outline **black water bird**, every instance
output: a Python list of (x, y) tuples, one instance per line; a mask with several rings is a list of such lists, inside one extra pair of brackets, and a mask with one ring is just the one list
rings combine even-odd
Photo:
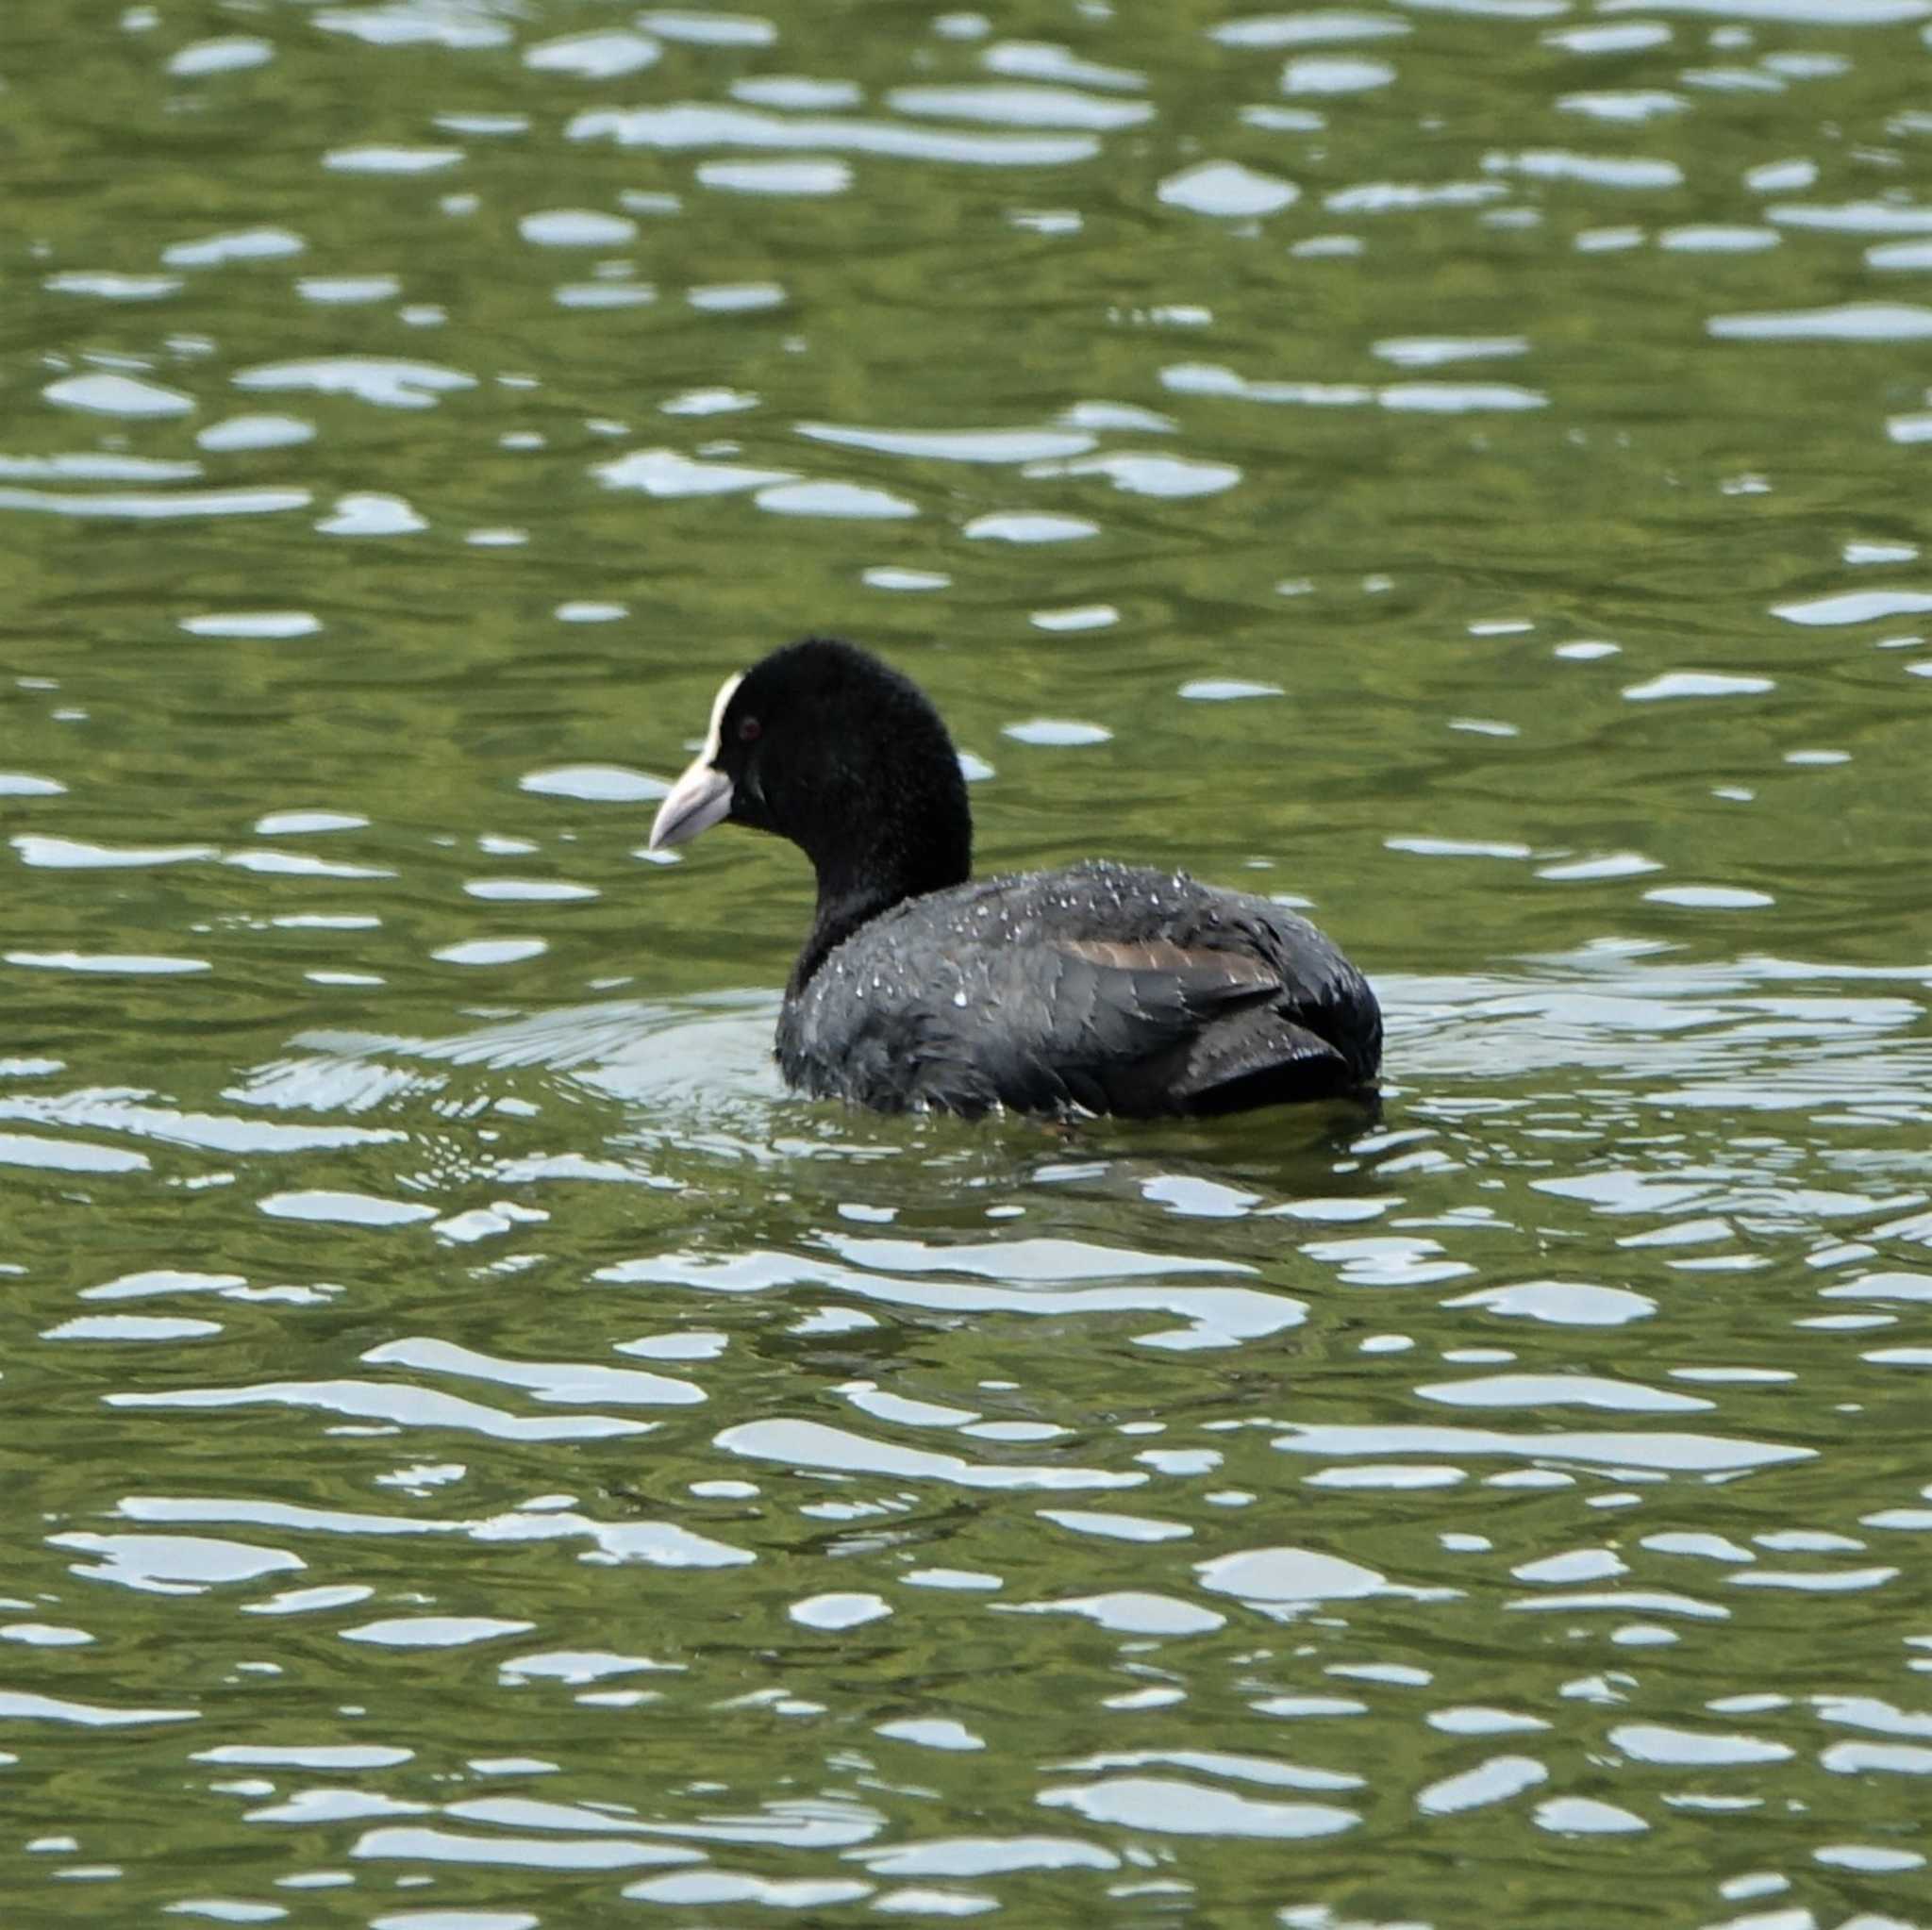
[(1286, 1102), (1370, 1094), (1379, 1067), (1383, 1025), (1365, 978), (1315, 926), (1266, 898), (1204, 885), (1184, 874), (1092, 860), (1052, 872), (971, 880), (971, 816), (958, 757), (939, 713), (911, 680), (851, 643), (812, 638), (777, 650), (719, 689), (703, 750), (660, 803), (648, 840), (653, 850), (681, 843), (724, 820), (785, 836), (812, 859), (819, 888), (814, 921), (787, 987), (776, 1036), (777, 1061), (791, 1087), (887, 1110), (1086, 1112), (1144, 1117), (1214, 1114)]

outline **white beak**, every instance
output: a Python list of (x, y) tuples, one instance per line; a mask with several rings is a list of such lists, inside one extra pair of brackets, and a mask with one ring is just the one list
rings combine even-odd
[(724, 680), (714, 700), (705, 746), (659, 804), (647, 842), (647, 848), (656, 851), (687, 841), (727, 817), (733, 798), (732, 779), (717, 767), (724, 714), (742, 677), (739, 674)]

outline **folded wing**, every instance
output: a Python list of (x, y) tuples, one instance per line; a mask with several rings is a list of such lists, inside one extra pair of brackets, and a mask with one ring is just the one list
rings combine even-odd
[[(1203, 1113), (1346, 1091), (1357, 1083), (1346, 1056), (1300, 1018), (1278, 970), (1253, 956), (1158, 940), (1125, 942), (1062, 939), (963, 948), (948, 957), (942, 977), (958, 977), (953, 998), (922, 1004), (912, 1048), (922, 1067), (913, 1103), (971, 1113), (999, 1104), (1034, 1110), (1067, 1107), (1128, 1115)], [(999, 1014), (996, 1028), (983, 1023), (989, 1009)]]

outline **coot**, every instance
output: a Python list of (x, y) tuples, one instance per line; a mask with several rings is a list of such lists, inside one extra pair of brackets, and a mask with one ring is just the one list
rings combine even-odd
[(1209, 887), (1181, 873), (1091, 860), (1059, 871), (971, 880), (971, 822), (965, 784), (952, 740), (933, 706), (909, 679), (850, 642), (815, 637), (780, 648), (718, 690), (704, 748), (660, 804), (649, 848), (674, 846), (725, 820), (783, 836), (804, 849), (817, 872), (816, 915), (787, 988), (776, 1034), (777, 1061), (791, 1087), (883, 1109), (1195, 1115), (1370, 1091), (1379, 1068), (1382, 1029), (1376, 1000), (1360, 973), (1313, 924), (1262, 897)]

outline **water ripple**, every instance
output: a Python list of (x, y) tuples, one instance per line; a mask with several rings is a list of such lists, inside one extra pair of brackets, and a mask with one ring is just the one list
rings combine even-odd
[(1148, 1478), (1143, 1473), (1108, 1472), (1064, 1465), (1040, 1466), (974, 1463), (959, 1456), (903, 1447), (816, 1423), (792, 1419), (742, 1423), (721, 1431), (714, 1443), (725, 1452), (781, 1463), (796, 1469), (841, 1472), (869, 1472), (913, 1480), (933, 1480), (971, 1489), (1075, 1490), (1139, 1486)]
[(346, 1380), (270, 1382), (237, 1388), (182, 1389), (161, 1393), (113, 1392), (103, 1397), (110, 1407), (209, 1410), (267, 1405), (317, 1409), (347, 1418), (375, 1420), (400, 1427), (421, 1427), (470, 1432), (504, 1440), (546, 1441), (595, 1439), (648, 1432), (650, 1424), (600, 1414), (550, 1419), (516, 1416), (458, 1396), (437, 1393), (408, 1383)]
[(1065, 165), (1091, 158), (1100, 150), (1098, 141), (1086, 134), (971, 134), (961, 131), (934, 131), (887, 123), (828, 116), (784, 116), (695, 101), (670, 106), (625, 110), (609, 108), (584, 110), (572, 119), (567, 131), (572, 140), (610, 139), (622, 146), (680, 151), (722, 147), (845, 153), (983, 166), (1041, 168)]

